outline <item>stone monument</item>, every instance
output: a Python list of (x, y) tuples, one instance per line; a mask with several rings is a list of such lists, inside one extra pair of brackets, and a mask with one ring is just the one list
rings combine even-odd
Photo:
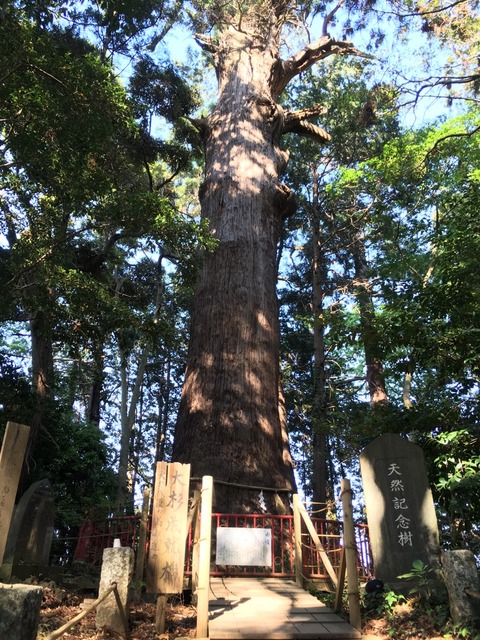
[(433, 578), (439, 576), (439, 545), (437, 521), (427, 476), (423, 453), (420, 447), (395, 434), (385, 434), (376, 439), (366, 447), (360, 456), (360, 462), (370, 539), (376, 576), (390, 587), (400, 591), (408, 591), (412, 585), (397, 579), (399, 575), (410, 572), (414, 560), (420, 560), (434, 570)]
[(22, 497), (14, 511), (14, 516), (11, 524), (6, 546), (2, 571), (4, 578), (14, 565), (27, 565), (35, 567), (44, 567), (48, 565), (54, 528), (54, 501), (52, 488), (49, 481), (45, 479), (32, 484)]
[(0, 585), (0, 640), (35, 640), (37, 636), (38, 626), (43, 593), (43, 588), (39, 586), (26, 585), (20, 584), (13, 584), (9, 585)]
[(441, 557), (443, 574), (449, 597), (450, 611), (453, 623), (467, 626), (480, 623), (480, 601), (471, 595), (480, 593), (480, 583), (474, 554), (468, 550), (443, 550)]

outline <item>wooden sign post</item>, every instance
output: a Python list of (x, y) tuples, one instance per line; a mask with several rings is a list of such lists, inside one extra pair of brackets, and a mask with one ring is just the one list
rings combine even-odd
[(3, 562), (4, 554), (11, 522), (17, 490), (29, 437), (30, 427), (25, 425), (9, 422), (7, 424), (0, 455), (0, 567)]
[(357, 571), (357, 552), (353, 514), (351, 485), (349, 479), (341, 479), (341, 497), (343, 508), (344, 538), (344, 553), (347, 578), (349, 612), (350, 624), (356, 629), (361, 630), (361, 616), (359, 592), (359, 587)]
[(165, 618), (166, 594), (182, 593), (187, 531), (187, 524), (190, 472), (190, 465), (160, 462), (157, 465), (153, 504), (150, 545), (146, 576), (147, 593), (158, 593), (157, 608), (156, 629), (157, 633), (163, 633), (165, 628)]
[(212, 515), (213, 489), (213, 476), (204, 476), (202, 482), (202, 494), (200, 524), (199, 567), (197, 594), (197, 621), (196, 632), (197, 638), (208, 638), (208, 612), (211, 545)]

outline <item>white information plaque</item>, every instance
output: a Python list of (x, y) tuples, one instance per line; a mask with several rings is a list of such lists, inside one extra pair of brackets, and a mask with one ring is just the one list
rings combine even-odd
[(216, 563), (218, 565), (261, 566), (271, 566), (272, 562), (271, 553), (271, 546), (272, 542), (271, 533), (271, 529), (263, 528), (245, 528), (219, 527), (217, 530)]

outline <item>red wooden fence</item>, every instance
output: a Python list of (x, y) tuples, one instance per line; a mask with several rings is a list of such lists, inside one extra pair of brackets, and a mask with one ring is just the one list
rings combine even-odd
[[(212, 549), (215, 549), (216, 531), (218, 527), (255, 527), (272, 529), (272, 560), (271, 567), (225, 567), (214, 564), (216, 559), (212, 556), (211, 575), (246, 575), (286, 577), (295, 577), (293, 533), (293, 516), (284, 516), (257, 514), (212, 514)], [(114, 539), (119, 538), (122, 546), (137, 547), (140, 522), (140, 516), (125, 516), (99, 520), (88, 521), (80, 528), (79, 537), (75, 552), (75, 561), (81, 561), (93, 565), (100, 565), (104, 548), (113, 546)], [(314, 526), (334, 568), (338, 572), (342, 542), (343, 525), (342, 521), (311, 518)], [(360, 579), (367, 579), (373, 575), (372, 559), (368, 537), (368, 525), (356, 524), (356, 538), (358, 557), (358, 570)], [(314, 579), (327, 578), (328, 575), (309, 535), (305, 533), (302, 537), (303, 551), (303, 574)], [(189, 533), (185, 572), (190, 574), (193, 542)], [(147, 546), (150, 538), (147, 533)]]

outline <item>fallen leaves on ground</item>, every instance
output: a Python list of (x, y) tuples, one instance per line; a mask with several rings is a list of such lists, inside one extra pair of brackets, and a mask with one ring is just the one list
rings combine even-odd
[(373, 636), (379, 640), (444, 640), (447, 636), (453, 640), (454, 635), (446, 635), (446, 607), (439, 607), (437, 611), (433, 609), (427, 613), (422, 605), (413, 597), (397, 604), (390, 611), (376, 617), (369, 617), (363, 626), (362, 633), (366, 636)]
[[(129, 619), (131, 640), (171, 640), (181, 637), (186, 638), (195, 637), (196, 617), (196, 610), (193, 606), (184, 604), (181, 597), (173, 598), (169, 602), (166, 615), (166, 625), (165, 634), (156, 633), (155, 626), (156, 603), (152, 602), (134, 602), (130, 603)], [(95, 594), (85, 594), (71, 593), (55, 587), (45, 587), (38, 632), (38, 640), (44, 640), (49, 634), (58, 629), (78, 615), (82, 610), (81, 605), (86, 598), (95, 598)], [(71, 628), (62, 636), (62, 640), (118, 640), (119, 635), (110, 631), (96, 629), (95, 610), (88, 614), (76, 625)]]

